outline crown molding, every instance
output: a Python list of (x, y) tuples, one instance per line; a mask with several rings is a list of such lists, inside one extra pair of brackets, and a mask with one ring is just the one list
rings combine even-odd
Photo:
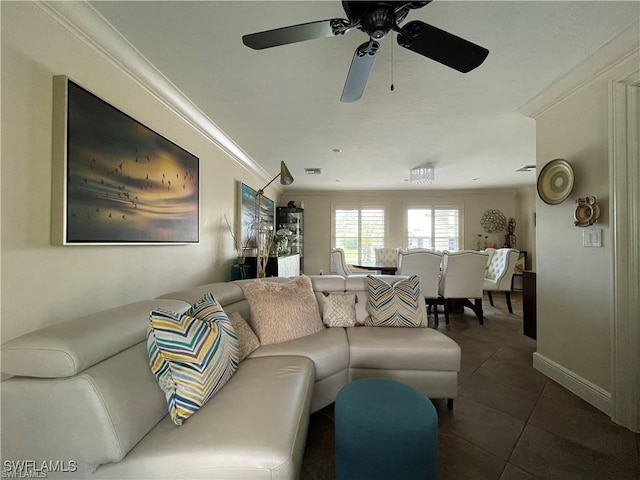
[(618, 65), (639, 54), (640, 44), (640, 21), (636, 20), (618, 35), (609, 41), (575, 67), (552, 83), (537, 95), (519, 108), (518, 112), (528, 117), (537, 118), (555, 106), (598, 77), (605, 74)]
[(117, 30), (92, 6), (86, 1), (38, 1), (33, 2), (66, 29), (104, 58), (120, 71), (126, 75), (153, 97), (211, 141), (235, 161), (255, 175), (264, 179), (270, 178), (267, 172), (260, 166), (231, 139)]

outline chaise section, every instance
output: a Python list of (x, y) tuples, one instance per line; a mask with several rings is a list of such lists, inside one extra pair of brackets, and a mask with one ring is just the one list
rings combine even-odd
[(101, 465), (95, 472), (95, 478), (154, 478), (265, 479), (297, 479), (301, 465), (308, 426), (314, 374), (312, 361), (302, 357), (280, 356), (247, 359), (241, 363), (237, 371), (221, 391), (181, 426), (175, 426), (167, 415), (121, 462)]
[(347, 329), (350, 352), (349, 382), (362, 378), (377, 377), (392, 378), (416, 387), (431, 398), (446, 398), (451, 399), (457, 397), (457, 381), (461, 358), (461, 351), (457, 343), (445, 335), (435, 330), (428, 328), (361, 327)]

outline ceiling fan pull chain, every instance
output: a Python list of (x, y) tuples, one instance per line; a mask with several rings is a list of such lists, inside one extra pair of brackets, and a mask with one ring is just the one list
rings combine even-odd
[(393, 91), (394, 91), (394, 82), (393, 84), (394, 79), (393, 60), (393, 41), (389, 43), (391, 43), (391, 81), (390, 90)]

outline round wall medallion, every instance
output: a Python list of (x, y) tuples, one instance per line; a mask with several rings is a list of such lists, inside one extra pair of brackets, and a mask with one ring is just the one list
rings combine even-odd
[(480, 221), (482, 228), (488, 233), (498, 233), (504, 230), (507, 224), (507, 220), (505, 216), (499, 210), (494, 209), (485, 211)]
[(574, 176), (572, 167), (565, 159), (554, 159), (544, 166), (537, 180), (537, 188), (538, 194), (542, 201), (548, 204), (553, 205), (561, 203), (568, 197), (572, 190), (574, 183)]

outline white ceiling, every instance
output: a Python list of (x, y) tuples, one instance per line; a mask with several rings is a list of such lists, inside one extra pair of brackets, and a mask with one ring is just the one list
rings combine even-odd
[[(473, 1), (469, 2), (438, 0), (409, 14), (406, 21), (421, 20), (490, 49), (488, 59), (477, 69), (465, 75), (400, 47), (390, 35), (382, 40), (378, 57), (362, 100), (343, 104), (339, 100), (355, 48), (368, 37), (357, 29), (339, 37), (319, 39), (258, 51), (243, 46), (242, 34), (330, 18), (346, 18), (340, 1), (320, 1), (90, 2), (96, 9), (257, 163), (274, 175), (279, 172), (279, 161), (284, 160), (295, 178), (295, 189), (327, 189), (486, 188), (534, 185), (535, 172), (515, 172), (524, 165), (535, 164), (535, 121), (518, 114), (517, 109), (640, 17), (640, 2)], [(412, 187), (407, 181), (409, 169), (430, 162), (436, 165), (436, 181), (428, 187)], [(304, 167), (321, 167), (323, 175), (305, 175)], [(392, 71), (395, 90), (390, 92)]]

